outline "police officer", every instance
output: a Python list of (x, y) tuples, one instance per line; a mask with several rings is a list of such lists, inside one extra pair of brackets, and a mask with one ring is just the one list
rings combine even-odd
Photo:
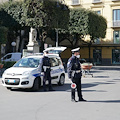
[[(71, 100), (75, 102), (77, 102), (75, 99), (75, 90), (77, 88), (78, 99), (79, 97), (78, 101), (87, 101), (83, 99), (81, 89), (81, 78), (82, 74), (80, 62), (79, 60), (80, 56), (79, 52), (80, 48), (76, 48), (76, 49), (71, 50), (73, 55), (71, 56), (73, 57), (70, 57), (67, 64), (67, 68), (68, 76), (71, 80), (72, 83), (71, 88)], [(75, 87), (76, 85), (76, 88)]]
[(53, 91), (51, 81), (51, 72), (50, 74), (51, 69), (51, 65), (50, 58), (47, 56), (48, 52), (49, 51), (44, 50), (43, 53), (44, 51), (43, 57), (41, 63), (41, 72), (43, 72), (43, 87), (44, 91), (47, 91), (46, 86), (46, 80), (48, 80), (49, 84), (49, 91)]

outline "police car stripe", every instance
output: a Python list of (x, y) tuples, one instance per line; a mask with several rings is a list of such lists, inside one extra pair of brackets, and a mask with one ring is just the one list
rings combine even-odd
[(52, 69), (51, 74), (59, 73), (65, 70), (63, 69), (55, 69), (57, 70), (53, 70)]
[(44, 76), (40, 74), (42, 73), (36, 73), (38, 74), (33, 74), (34, 78), (35, 77)]

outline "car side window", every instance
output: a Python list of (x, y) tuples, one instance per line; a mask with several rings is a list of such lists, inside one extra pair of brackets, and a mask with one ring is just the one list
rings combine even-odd
[(51, 63), (51, 67), (54, 67), (59, 65), (59, 63), (57, 59), (58, 58), (50, 58)]
[(12, 54), (8, 55), (2, 59), (5, 59), (3, 60), (11, 58), (12, 55), (10, 55)]
[(59, 66), (60, 65), (62, 65), (62, 63), (61, 59), (57, 58)]

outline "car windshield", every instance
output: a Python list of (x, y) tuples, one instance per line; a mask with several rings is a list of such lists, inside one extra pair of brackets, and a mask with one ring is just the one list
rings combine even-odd
[(50, 50), (49, 53), (56, 54), (58, 54), (62, 52), (61, 50)]
[(38, 67), (38, 66), (40, 62), (40, 59), (42, 58), (23, 58), (20, 60), (15, 64), (14, 65), (13, 67), (29, 67), (34, 68)]

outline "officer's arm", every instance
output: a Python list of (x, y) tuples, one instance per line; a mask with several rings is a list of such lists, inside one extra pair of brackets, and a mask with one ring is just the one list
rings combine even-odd
[(40, 72), (44, 72), (43, 67), (43, 57), (40, 61)]
[(49, 57), (49, 63), (51, 69), (51, 59)]
[(81, 62), (80, 64), (80, 69), (81, 73), (80, 71), (82, 77), (82, 73)]
[(70, 60), (67, 65), (67, 70), (69, 79), (70, 78), (72, 78), (72, 67), (73, 63), (72, 65), (72, 60)]

